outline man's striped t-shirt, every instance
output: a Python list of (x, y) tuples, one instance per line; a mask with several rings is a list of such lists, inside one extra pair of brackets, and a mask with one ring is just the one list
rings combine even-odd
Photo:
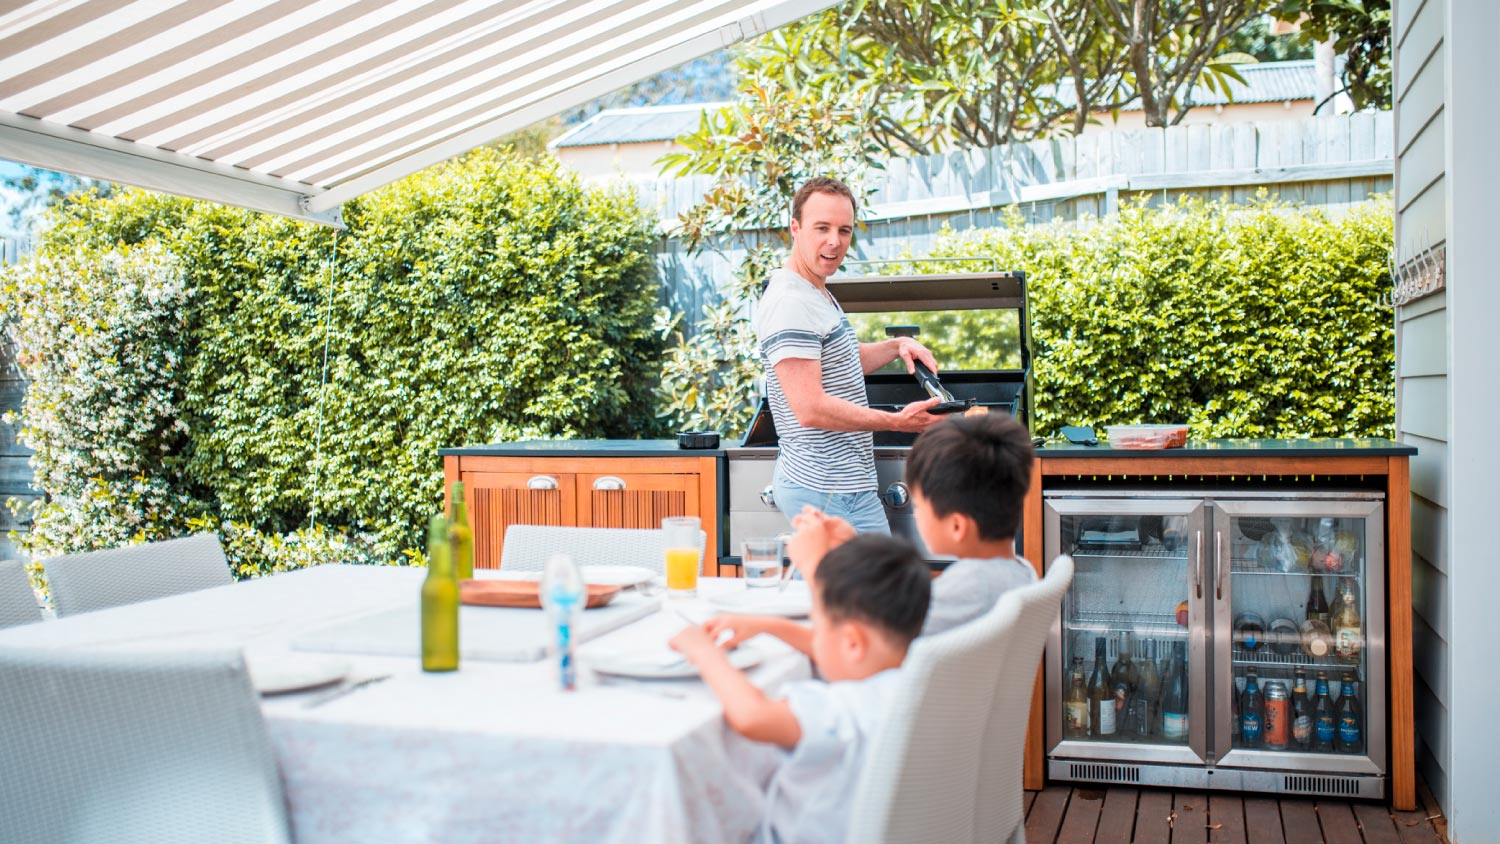
[(847, 493), (877, 490), (872, 433), (818, 430), (800, 425), (791, 410), (774, 368), (777, 363), (789, 358), (821, 360), (823, 389), (828, 395), (867, 407), (868, 402), (859, 354), (859, 343), (849, 322), (835, 302), (807, 280), (785, 268), (773, 271), (756, 313), (755, 326), (766, 379), (767, 396), (780, 442), (779, 462), (786, 479), (797, 485), (820, 492)]

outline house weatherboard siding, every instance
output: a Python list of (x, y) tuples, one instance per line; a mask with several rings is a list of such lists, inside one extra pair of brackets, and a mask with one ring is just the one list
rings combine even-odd
[(1445, 287), (1396, 308), (1397, 438), (1420, 448), (1412, 464), (1414, 697), (1418, 769), (1448, 816), (1450, 837), (1455, 844), (1490, 841), (1500, 826), (1500, 802), (1493, 798), (1493, 761), (1500, 748), (1493, 709), (1500, 692), (1495, 670), (1494, 596), (1500, 592), (1500, 543), (1494, 538), (1494, 502), (1500, 467), (1492, 441), (1500, 407), (1500, 391), (1494, 387), (1494, 362), (1500, 355), (1500, 334), (1494, 327), (1500, 312), (1500, 243), (1493, 231), (1495, 197), (1500, 195), (1500, 178), (1493, 164), (1493, 138), (1500, 133), (1500, 120), (1491, 105), (1498, 77), (1490, 68), (1500, 29), (1500, 5), (1468, 0), (1397, 0), (1393, 9), (1395, 108), (1395, 195), (1398, 266), (1429, 249), (1444, 258)]

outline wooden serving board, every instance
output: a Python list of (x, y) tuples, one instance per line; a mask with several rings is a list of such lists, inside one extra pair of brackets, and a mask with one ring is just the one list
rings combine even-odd
[[(541, 608), (539, 581), (523, 580), (488, 580), (470, 579), (461, 581), (461, 603), (469, 605), (517, 608)], [(610, 602), (622, 589), (620, 585), (602, 584), (587, 584), (587, 597), (586, 608), (602, 607)]]

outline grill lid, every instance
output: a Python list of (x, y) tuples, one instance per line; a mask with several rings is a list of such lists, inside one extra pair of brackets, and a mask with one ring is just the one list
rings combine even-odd
[[(827, 287), (847, 313), (877, 313), (897, 311), (1017, 310), (1021, 369), (945, 370), (937, 374), (943, 385), (958, 400), (973, 399), (976, 405), (1008, 413), (1029, 427), (1031, 416), (1029, 307), (1024, 272), (977, 273), (839, 277), (828, 278)], [(894, 411), (907, 404), (929, 398), (926, 391), (913, 375), (901, 372), (880, 371), (865, 376), (867, 396), (872, 408)], [(768, 402), (763, 398), (742, 443), (743, 447), (775, 446), (778, 441)], [(875, 446), (908, 446), (915, 440), (915, 434), (881, 431), (875, 433)]]

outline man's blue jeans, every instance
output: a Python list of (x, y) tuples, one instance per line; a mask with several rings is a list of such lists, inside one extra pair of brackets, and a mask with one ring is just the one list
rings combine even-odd
[(880, 533), (889, 535), (891, 531), (883, 506), (876, 491), (853, 493), (830, 493), (817, 491), (794, 484), (786, 479), (778, 461), (773, 476), (773, 495), (777, 507), (790, 520), (801, 512), (806, 505), (811, 505), (827, 515), (840, 517), (848, 521), (858, 533)]

